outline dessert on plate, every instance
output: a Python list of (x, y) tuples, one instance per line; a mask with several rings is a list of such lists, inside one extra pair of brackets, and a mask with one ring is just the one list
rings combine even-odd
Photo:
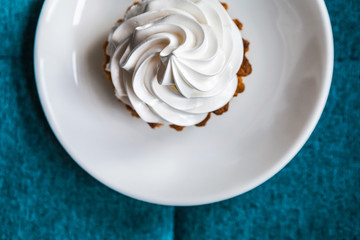
[(153, 128), (159, 127), (166, 124), (179, 131), (188, 126), (205, 126), (212, 114), (220, 115), (228, 110), (230, 100), (244, 90), (243, 77), (251, 74), (251, 66), (245, 55), (249, 47), (249, 41), (243, 40), (240, 31), (243, 25), (237, 20), (232, 20), (227, 12), (227, 5), (216, 0), (144, 0), (131, 5), (126, 12), (124, 18), (116, 23), (103, 46), (106, 58), (104, 65), (104, 72), (113, 85), (116, 98), (123, 103), (133, 116), (140, 118), (146, 122)]

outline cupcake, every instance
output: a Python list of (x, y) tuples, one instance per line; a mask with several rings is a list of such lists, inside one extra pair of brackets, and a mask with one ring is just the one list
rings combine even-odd
[(232, 20), (226, 11), (227, 5), (216, 0), (145, 0), (135, 3), (128, 8), (123, 19), (117, 22), (110, 33), (104, 45), (106, 60), (104, 66), (104, 72), (113, 85), (116, 98), (123, 103), (132, 115), (145, 121), (153, 128), (167, 125), (179, 131), (189, 126), (205, 126), (212, 114), (220, 115), (228, 110), (230, 100), (244, 90), (243, 77), (251, 74), (251, 66), (244, 54), (248, 51), (249, 42), (243, 40), (240, 31), (243, 25), (237, 20)]

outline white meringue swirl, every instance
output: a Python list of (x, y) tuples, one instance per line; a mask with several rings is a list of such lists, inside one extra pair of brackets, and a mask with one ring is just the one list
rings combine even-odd
[(222, 107), (231, 100), (236, 90), (238, 81), (236, 74), (240, 67), (243, 59), (243, 46), (240, 32), (226, 11), (218, 0), (144, 0), (128, 9), (122, 22), (117, 24), (109, 35), (106, 52), (111, 58), (105, 70), (110, 71), (116, 97), (133, 108), (144, 121), (151, 123), (157, 123), (174, 124), (180, 126), (191, 126), (203, 121), (209, 113)]

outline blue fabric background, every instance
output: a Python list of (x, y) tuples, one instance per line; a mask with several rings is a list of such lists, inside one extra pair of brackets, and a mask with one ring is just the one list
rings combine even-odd
[(33, 40), (37, 21), (43, 0), (1, 0), (0, 19), (0, 186), (0, 239), (165, 239), (360, 239), (360, 146), (359, 142), (360, 94), (360, 0), (326, 0), (333, 27), (335, 42), (335, 65), (333, 82), (328, 102), (318, 126), (302, 150), (289, 165), (269, 181), (244, 195), (222, 202), (205, 206), (181, 208), (158, 206), (131, 199), (105, 187), (79, 168), (58, 143), (46, 121), (38, 99), (33, 74)]

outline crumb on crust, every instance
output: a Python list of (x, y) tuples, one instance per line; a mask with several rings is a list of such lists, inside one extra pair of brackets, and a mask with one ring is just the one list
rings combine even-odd
[(248, 40), (244, 39), (243, 38), (244, 52), (245, 53), (247, 53), (249, 51), (249, 47), (250, 43)]
[(148, 123), (149, 126), (153, 129), (158, 128), (163, 126), (163, 124), (157, 123)]
[(220, 2), (221, 4), (225, 9), (226, 10), (228, 10), (228, 4), (224, 2)]
[(131, 107), (129, 105), (125, 105), (126, 109), (130, 112), (133, 117), (140, 118), (140, 117), (136, 111)]
[(252, 66), (249, 61), (245, 54), (249, 51), (249, 44), (250, 44), (248, 40), (243, 39), (244, 51), (244, 56), (242, 64), (238, 72), (237, 71), (237, 76), (240, 77), (245, 77), (251, 74), (252, 72)]
[(207, 117), (201, 122), (195, 125), (195, 126), (199, 127), (203, 127), (206, 126), (207, 122), (209, 121), (211, 117), (211, 113), (208, 113)]
[(221, 108), (215, 111), (212, 112), (217, 115), (221, 115), (229, 110), (229, 102)]
[(174, 129), (179, 132), (183, 130), (185, 127), (186, 126), (180, 126), (172, 124), (173, 125), (169, 125), (169, 127)]
[(233, 19), (234, 22), (240, 31), (241, 30), (243, 29), (243, 24), (237, 19)]
[(238, 81), (238, 83), (237, 88), (235, 92), (234, 97), (235, 97), (239, 96), (237, 95), (245, 91), (245, 83), (244, 85), (242, 77), (238, 76), (237, 75)]
[[(132, 5), (129, 6), (125, 12), (125, 14), (134, 6), (140, 3), (139, 1), (135, 1)], [(122, 20), (122, 19), (121, 18), (121, 20)]]

